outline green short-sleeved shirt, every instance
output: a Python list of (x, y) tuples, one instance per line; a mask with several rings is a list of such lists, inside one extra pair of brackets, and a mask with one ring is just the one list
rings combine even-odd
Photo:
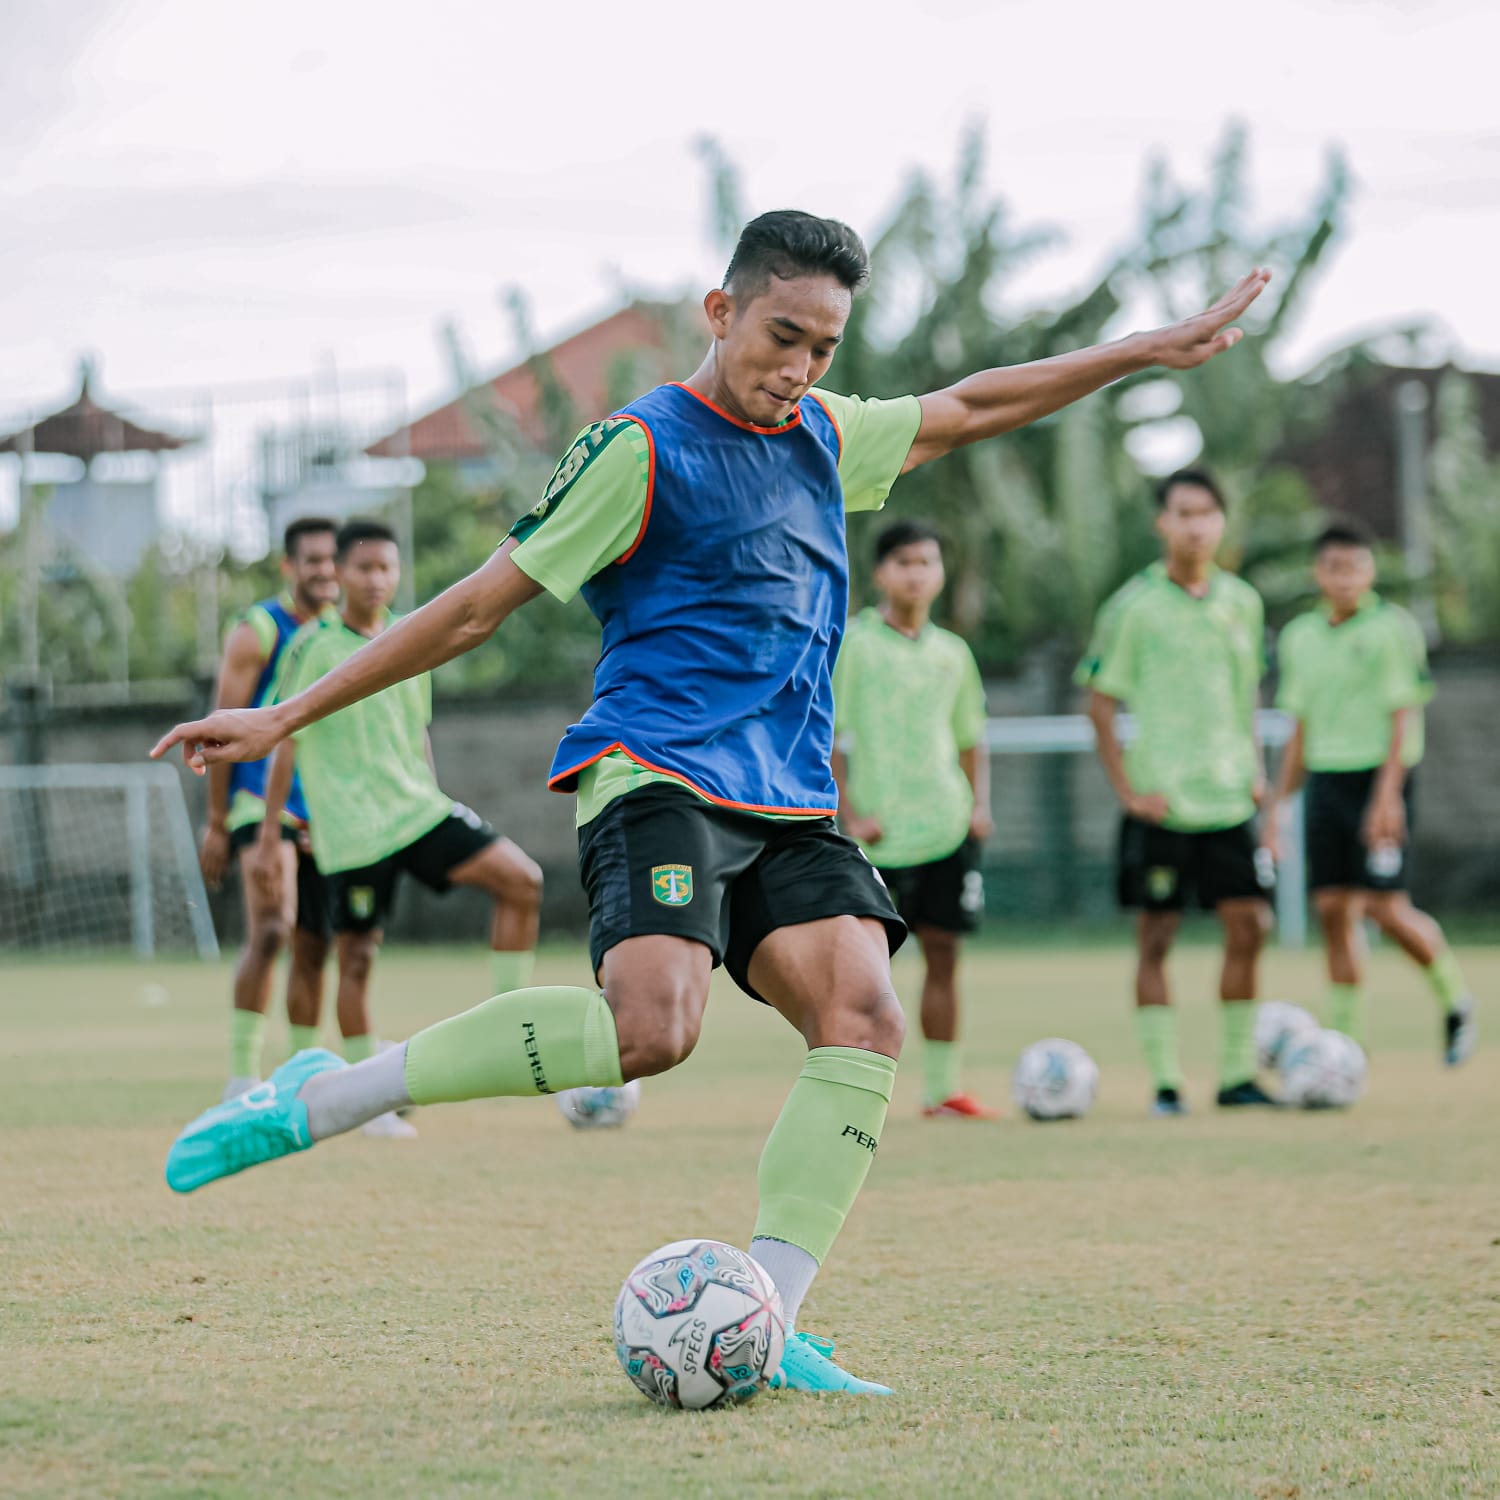
[(860, 815), (877, 818), (883, 831), (879, 843), (865, 847), (874, 864), (899, 869), (947, 857), (964, 842), (973, 812), (972, 788), (960, 765), (959, 754), (982, 743), (985, 720), (984, 687), (973, 655), (963, 638), (929, 623), (915, 639), (891, 627), (876, 608), (863, 610), (848, 627), (834, 672), (835, 732), (849, 762), (848, 787), (850, 802)]
[[(559, 600), (567, 602), (596, 572), (622, 558), (639, 541), (647, 514), (650, 455), (647, 439), (636, 421), (613, 417), (583, 429), (554, 473), (538, 506), (517, 522), (510, 534), (520, 542), (510, 555), (515, 565)], [(880, 510), (905, 462), (922, 418), (917, 397), (870, 400), (817, 390), (841, 433), (839, 468), (846, 511)], [(617, 751), (579, 773), (576, 818), (581, 827), (613, 800), (640, 785), (680, 779), (646, 770)]]
[[(431, 717), (431, 680), (425, 673), (383, 690), (296, 732), (297, 766), (308, 808), (314, 858), (323, 874), (361, 868), (383, 859), (414, 842), (452, 814), (453, 802), (440, 790), (426, 755), (426, 729)], [(336, 616), (305, 625), (286, 648), (275, 691), (276, 702), (290, 698), (333, 669), (368, 642)]]
[(1253, 587), (1231, 574), (1215, 569), (1206, 596), (1199, 599), (1172, 582), (1160, 561), (1127, 583), (1100, 608), (1091, 644), (1074, 680), (1126, 704), (1135, 721), (1135, 738), (1126, 750), (1126, 771), (1137, 794), (1164, 794), (1168, 803), (1167, 827), (1184, 832), (1234, 827), (1254, 814), (1254, 787), (1259, 769), (1253, 722), (1257, 686), (1265, 669), (1263, 604)]
[(1410, 709), (1403, 732), (1400, 760), (1409, 769), (1421, 760), (1424, 748), (1423, 706), (1433, 693), (1422, 629), (1410, 612), (1371, 593), (1362, 600), (1355, 614), (1335, 626), (1325, 605), (1291, 621), (1280, 635), (1278, 651), (1280, 675), (1277, 703), (1303, 724), (1305, 765), (1312, 771), (1371, 770), (1384, 762), (1389, 752), (1395, 711)]

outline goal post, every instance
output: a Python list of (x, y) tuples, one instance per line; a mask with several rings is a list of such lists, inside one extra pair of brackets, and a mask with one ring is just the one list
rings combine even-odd
[[(1097, 761), (1093, 725), (1086, 715), (996, 717), (987, 720), (985, 742), (993, 760), (995, 834), (985, 860), (989, 882), (1000, 897), (996, 910), (1041, 922), (1102, 914), (1111, 907), (1118, 806)], [(1276, 897), (1278, 937), (1282, 946), (1301, 949), (1307, 941), (1307, 893), (1303, 846), (1303, 807), (1300, 793), (1281, 808), (1281, 850)], [(1255, 716), (1256, 737), (1267, 749), (1278, 750), (1290, 740), (1294, 720), (1280, 710), (1262, 709)], [(1132, 716), (1123, 713), (1115, 720), (1121, 741), (1127, 745), (1135, 734)]]
[(188, 952), (213, 960), (219, 951), (178, 773), (167, 765), (45, 764), (0, 767), (0, 951), (23, 952), (129, 947), (141, 959), (165, 952)]

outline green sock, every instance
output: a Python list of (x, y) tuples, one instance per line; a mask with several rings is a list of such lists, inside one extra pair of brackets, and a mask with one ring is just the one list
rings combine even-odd
[(1182, 1088), (1182, 1076), (1178, 1052), (1176, 1014), (1170, 1005), (1137, 1006), (1135, 1014), (1137, 1032), (1154, 1086), (1157, 1090)]
[(1220, 1086), (1228, 1089), (1255, 1078), (1257, 1064), (1254, 1032), (1256, 1004), (1253, 1000), (1234, 1000), (1221, 1003), (1221, 1019)]
[(961, 1056), (960, 1043), (924, 1039), (923, 1048), (924, 1102), (929, 1107), (937, 1106), (959, 1093)]
[(623, 1081), (615, 1022), (605, 998), (596, 990), (561, 986), (532, 988), (498, 996), (416, 1034), (406, 1043), (405, 1083), (413, 1104), (424, 1105), (488, 1097), (547, 1094), (579, 1086), (619, 1086)]
[(1466, 981), (1451, 949), (1444, 947), (1424, 971), (1435, 994), (1446, 1015), (1456, 1009), (1459, 1003), (1468, 993)]
[(289, 1043), (291, 1055), (318, 1047), (320, 1042), (319, 1026), (301, 1026), (289, 1023)]
[(1329, 1023), (1331, 1028), (1346, 1035), (1363, 1046), (1365, 1039), (1365, 1019), (1362, 986), (1357, 983), (1330, 983), (1328, 993), (1328, 1005)]
[(753, 1237), (779, 1240), (800, 1247), (821, 1263), (839, 1232), (873, 1160), (894, 1084), (896, 1061), (881, 1054), (856, 1048), (824, 1047), (811, 1050), (763, 1150), (759, 1170), (760, 1203)]
[(260, 1079), (265, 1017), (257, 1012), (236, 1008), (232, 1012), (230, 1054), (231, 1077)]
[(519, 951), (492, 951), (490, 956), (492, 977), (493, 994), (501, 995), (525, 988), (530, 984), (535, 960), (534, 950)]
[(342, 1048), (345, 1059), (352, 1065), (366, 1060), (375, 1054), (375, 1038), (368, 1034), (342, 1038)]

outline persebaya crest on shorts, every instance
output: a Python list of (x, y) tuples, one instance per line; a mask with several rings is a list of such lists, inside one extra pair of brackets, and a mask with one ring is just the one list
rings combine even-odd
[(644, 536), (626, 560), (603, 568), (581, 590), (604, 630), (593, 704), (580, 722), (569, 728), (554, 759), (549, 785), (570, 791), (583, 767), (618, 749), (653, 770), (669, 772), (721, 804), (761, 811), (829, 814), (837, 803), (829, 765), (833, 732), (832, 673), (847, 610), (848, 586), (839, 431), (820, 400), (808, 396), (790, 420), (775, 430), (746, 426), (679, 384), (655, 388), (621, 413), (646, 429), (653, 456)]

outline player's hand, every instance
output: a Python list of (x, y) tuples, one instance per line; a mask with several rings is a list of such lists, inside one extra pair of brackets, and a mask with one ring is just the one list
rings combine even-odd
[(268, 756), (284, 736), (275, 707), (220, 710), (201, 720), (179, 724), (159, 741), (150, 752), (151, 759), (160, 759), (179, 743), (183, 746), (185, 764), (198, 775), (204, 774), (208, 765), (217, 762), (254, 762)]
[(1365, 815), (1362, 836), (1365, 847), (1371, 851), (1383, 845), (1403, 846), (1408, 838), (1404, 804), (1399, 796), (1377, 796), (1370, 804)]
[(972, 812), (969, 828), (969, 836), (976, 841), (983, 842), (988, 839), (994, 830), (994, 822), (990, 809), (976, 805)]
[(200, 840), (199, 851), (200, 869), (206, 886), (211, 890), (218, 890), (228, 868), (230, 852), (230, 841), (228, 831), (220, 825), (210, 824), (205, 826)]
[(872, 817), (863, 817), (851, 816), (844, 819), (844, 828), (846, 833), (860, 843), (873, 846), (879, 843), (883, 836), (883, 831), (878, 820)]
[(1125, 802), (1125, 811), (1132, 817), (1151, 824), (1160, 824), (1164, 822), (1169, 812), (1169, 805), (1166, 797), (1159, 793), (1134, 794)]
[(1273, 863), (1280, 864), (1280, 833), (1274, 808), (1264, 817), (1259, 839), (1259, 846), (1266, 851)]
[(278, 909), (282, 903), (282, 886), (284, 870), (279, 836), (275, 840), (257, 839), (243, 859), (250, 876), (266, 905)]
[(1270, 280), (1271, 271), (1255, 268), (1205, 312), (1155, 331), (1146, 336), (1151, 342), (1154, 361), (1159, 366), (1174, 369), (1192, 369), (1232, 347), (1243, 337), (1243, 330), (1229, 326), (1246, 311)]

